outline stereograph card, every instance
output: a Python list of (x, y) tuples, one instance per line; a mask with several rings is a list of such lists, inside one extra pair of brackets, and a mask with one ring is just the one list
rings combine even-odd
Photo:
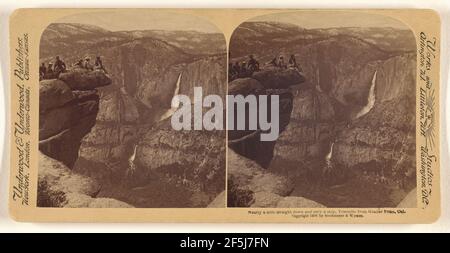
[(155, 9), (18, 9), (10, 16), (11, 98), (10, 141), (11, 145), (10, 214), (15, 220), (27, 222), (261, 222), (331, 223), (431, 223), (440, 216), (439, 156), (440, 131), (439, 126), (440, 21), (437, 12), (420, 9)]

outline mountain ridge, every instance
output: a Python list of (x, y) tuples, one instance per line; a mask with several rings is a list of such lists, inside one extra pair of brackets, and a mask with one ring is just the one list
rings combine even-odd
[[(416, 47), (414, 34), (409, 30), (404, 30), (388, 27), (379, 27), (359, 28), (355, 27), (335, 28), (321, 28), (307, 29), (291, 24), (272, 22), (263, 22), (256, 21), (252, 22), (244, 22), (234, 31), (231, 37), (230, 48), (237, 48), (231, 44), (238, 43), (240, 48), (237, 53), (231, 50), (232, 58), (243, 57), (247, 53), (252, 51), (251, 42), (246, 42), (246, 39), (263, 38), (269, 44), (264, 44), (264, 42), (258, 42), (258, 50), (262, 51), (275, 45), (279, 47), (285, 47), (295, 43), (304, 45), (334, 38), (354, 38), (370, 45), (375, 46), (381, 50), (390, 53), (401, 53), (415, 51)], [(248, 29), (251, 33), (246, 32), (244, 33), (238, 31), (241, 29)], [(275, 31), (270, 30), (275, 27)], [(398, 31), (394, 34), (392, 31)], [(267, 27), (268, 23), (271, 26)]]
[[(195, 31), (179, 31), (149, 30), (117, 31), (110, 31), (98, 26), (76, 23), (52, 23), (45, 29), (41, 39), (41, 44), (47, 45), (53, 49), (66, 47), (77, 43), (81, 45), (85, 44), (90, 46), (102, 43), (108, 44), (105, 46), (114, 46), (137, 39), (150, 38), (156, 41), (161, 41), (183, 50), (186, 53), (196, 55), (196, 52), (203, 52), (203, 54), (216, 54), (225, 50), (224, 36), (220, 33), (206, 33)], [(45, 50), (41, 55), (44, 58), (51, 56), (49, 50)]]

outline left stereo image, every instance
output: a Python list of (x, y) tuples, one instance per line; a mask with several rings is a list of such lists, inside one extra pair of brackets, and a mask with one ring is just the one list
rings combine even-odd
[[(171, 122), (172, 115), (182, 106), (194, 110), (194, 87), (201, 87), (202, 96), (213, 94), (223, 98), (226, 94), (227, 76), (227, 61), (225, 37), (215, 26), (206, 20), (191, 15), (149, 10), (111, 10), (99, 12), (85, 12), (61, 18), (47, 27), (41, 36), (39, 58), (39, 161), (37, 203), (38, 207), (104, 208), (140, 208), (225, 207), (225, 130), (178, 131), (173, 129)], [(191, 100), (172, 101), (176, 95), (183, 95)], [(195, 119), (183, 119), (194, 124)]]

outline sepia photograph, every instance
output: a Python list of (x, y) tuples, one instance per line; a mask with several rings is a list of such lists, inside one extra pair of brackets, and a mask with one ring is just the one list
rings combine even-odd
[[(413, 208), (417, 206), (416, 139), (416, 40), (413, 32), (403, 23), (387, 16), (360, 12), (332, 11), (292, 11), (254, 17), (240, 24), (231, 35), (229, 47), (228, 76), (228, 95), (278, 95), (279, 115), (261, 112), (262, 106), (253, 111), (279, 121), (279, 138), (269, 141), (262, 141), (260, 137), (266, 131), (260, 121), (256, 129), (228, 130), (227, 207), (328, 208)], [(247, 111), (245, 116), (249, 125), (255, 119), (252, 113)]]
[[(431, 9), (246, 9), (144, 8), (20, 9), (11, 14), (9, 36), (10, 74), (9, 175), (9, 214), (17, 222), (77, 222), (236, 223), (407, 224), (436, 222), (444, 208), (440, 166), (443, 164), (441, 130), (442, 77), (445, 64), (441, 64), (442, 36), (440, 15)], [(193, 237), (184, 239), (185, 248), (201, 242)]]
[(225, 172), (226, 132), (221, 130), (207, 131), (196, 131), (174, 130), (171, 125), (171, 117), (179, 107), (172, 101), (175, 96), (180, 95), (193, 99), (195, 87), (201, 87), (204, 96), (212, 94), (225, 98), (227, 77), (226, 63), (227, 59), (225, 37), (217, 27), (206, 19), (191, 15), (158, 10), (122, 10), (83, 12), (63, 17), (52, 23), (45, 29), (40, 40), (39, 51), (39, 161), (37, 207), (89, 208), (142, 208), (225, 207)]

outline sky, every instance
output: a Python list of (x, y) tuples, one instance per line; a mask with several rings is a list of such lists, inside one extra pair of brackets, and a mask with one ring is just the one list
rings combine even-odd
[[(77, 14), (65, 17), (56, 21), (58, 23), (78, 23), (95, 25), (111, 31), (148, 30), (191, 30), (209, 33), (216, 33), (220, 32), (215, 25), (207, 20), (192, 15), (175, 13), (168, 11), (146, 9), (138, 10), (135, 9), (131, 10), (118, 9), (118, 10), (95, 11)], [(402, 29), (409, 29), (402, 23), (394, 19), (381, 15), (362, 13), (343, 11), (303, 11), (285, 12), (260, 16), (253, 18), (247, 21), (271, 21), (294, 24), (307, 29), (320, 28), (343, 27), (390, 27)]]
[(65, 17), (56, 21), (55, 23), (77, 23), (95, 25), (110, 31), (150, 30), (190, 30), (209, 33), (218, 33), (219, 31), (213, 24), (206, 20), (198, 17), (186, 14), (172, 13), (160, 10), (156, 11), (152, 10), (128, 10), (120, 9), (118, 10), (97, 11), (77, 14)]
[(294, 24), (307, 29), (339, 27), (391, 27), (401, 29), (409, 29), (403, 23), (394, 19), (385, 16), (374, 14), (361, 13), (341, 11), (335, 11), (331, 12), (327, 11), (309, 11), (307, 12), (289, 12), (265, 15), (250, 19), (249, 21), (270, 21)]

